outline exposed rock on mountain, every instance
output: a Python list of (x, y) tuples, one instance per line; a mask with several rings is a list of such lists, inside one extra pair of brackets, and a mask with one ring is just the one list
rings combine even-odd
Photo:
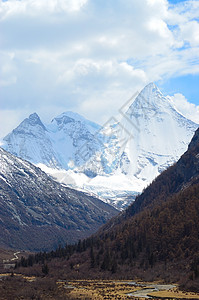
[(60, 244), (71, 243), (96, 231), (100, 226), (118, 212), (115, 209), (102, 201), (85, 193), (68, 188), (54, 181), (40, 169), (30, 163), (10, 154), (0, 147), (0, 229), (1, 233), (0, 238), (0, 246), (14, 249), (45, 250), (55, 248)]

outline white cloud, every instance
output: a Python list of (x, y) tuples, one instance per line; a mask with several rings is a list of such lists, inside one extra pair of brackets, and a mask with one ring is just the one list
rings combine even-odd
[(181, 33), (184, 40), (189, 42), (191, 46), (195, 47), (198, 46), (199, 46), (199, 23), (196, 21), (191, 21), (182, 25), (181, 26)]
[(166, 0), (100, 0), (9, 0), (0, 2), (0, 33), (1, 37), (0, 46), (1, 50), (0, 73), (1, 96), (5, 113), (15, 109), (23, 111), (36, 111), (46, 117), (47, 113), (51, 116), (55, 112), (72, 109), (96, 121), (104, 120), (103, 108), (111, 115), (115, 113), (126, 99), (150, 81), (163, 80), (176, 75), (199, 73), (199, 50), (198, 21), (193, 19), (198, 16), (199, 10), (198, 1), (193, 0), (172, 7)]
[(178, 111), (184, 115), (184, 116), (198, 124), (199, 124), (199, 106), (196, 105), (189, 102), (185, 97), (185, 96), (179, 93), (177, 93), (172, 96), (169, 97), (172, 101)]
[(24, 15), (35, 16), (37, 17), (39, 15), (48, 13), (53, 14), (53, 13), (72, 12), (76, 12), (80, 10), (87, 2), (87, 0), (41, 0), (43, 1), (37, 0), (15, 0), (13, 1), (9, 0), (5, 2), (1, 1), (0, 6), (0, 14), (3, 19), (10, 18), (14, 16)]

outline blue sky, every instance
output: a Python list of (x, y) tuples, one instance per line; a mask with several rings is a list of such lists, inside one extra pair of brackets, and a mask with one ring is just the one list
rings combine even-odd
[[(198, 72), (195, 74), (189, 74), (189, 73), (182, 76), (172, 77), (163, 82), (160, 82), (160, 87), (163, 93), (167, 94), (172, 95), (176, 93), (181, 93), (192, 103), (199, 105), (199, 76)], [(184, 4), (192, 1), (180, 0), (169, 0), (170, 5), (171, 4), (178, 5), (181, 4), (179, 3)], [(199, 64), (199, 60), (197, 60), (195, 64)], [(190, 46), (188, 43), (187, 47), (189, 48)], [(198, 31), (197, 36), (199, 33)], [(199, 14), (198, 17), (199, 19)]]
[(169, 3), (173, 4), (177, 4), (187, 1), (185, 0), (169, 0)]
[(57, 115), (68, 110), (75, 111), (92, 120), (102, 124), (111, 116), (116, 115), (119, 109), (135, 92), (139, 91), (151, 81), (155, 82), (165, 95), (170, 95), (175, 105), (181, 112), (199, 123), (199, 94), (198, 90), (199, 76), (199, 0), (182, 1), (150, 0), (19, 0), (0, 1), (0, 108), (1, 123), (5, 125), (0, 128), (0, 138), (12, 130), (15, 126), (32, 112), (37, 112), (44, 122), (48, 122)]
[(160, 88), (164, 94), (172, 95), (176, 93), (182, 93), (186, 98), (190, 100), (190, 102), (194, 103), (199, 106), (199, 75), (195, 74), (196, 75), (187, 75), (170, 78), (162, 85), (160, 83)]

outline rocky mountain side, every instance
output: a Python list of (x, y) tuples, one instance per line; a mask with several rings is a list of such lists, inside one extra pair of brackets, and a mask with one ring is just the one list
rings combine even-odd
[(51, 178), (39, 168), (26, 161), (19, 158), (11, 154), (0, 148), (0, 229), (1, 233), (0, 238), (0, 247), (16, 249), (22, 249), (34, 251), (51, 249), (57, 247), (59, 244), (72, 243), (94, 232), (104, 223), (113, 216), (117, 214), (117, 210), (97, 198), (76, 190), (69, 188), (58, 183)]

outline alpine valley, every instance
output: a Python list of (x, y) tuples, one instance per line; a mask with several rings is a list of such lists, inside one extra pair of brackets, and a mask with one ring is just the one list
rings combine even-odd
[[(18, 264), (17, 272), (28, 275), (44, 277), (42, 273), (49, 271), (49, 275), (43, 280), (46, 284), (51, 277), (55, 280), (54, 290), (57, 294), (63, 292), (65, 297), (56, 299), (149, 299), (199, 299), (199, 239), (198, 235), (199, 227), (199, 128), (191, 141), (187, 150), (175, 164), (160, 174), (128, 208), (110, 220), (92, 236), (73, 245), (69, 245), (47, 253), (38, 253), (34, 256), (30, 255), (26, 260), (22, 259)], [(45, 261), (48, 267), (41, 272), (41, 265)], [(47, 295), (50, 290), (40, 289), (40, 293)], [(118, 284), (122, 284), (122, 292), (118, 291)], [(10, 289), (16, 281), (11, 280)], [(5, 285), (1, 292), (5, 294)], [(26, 284), (26, 289), (30, 289), (30, 285)], [(59, 290), (55, 289), (59, 283)], [(33, 289), (36, 284), (31, 284)]]
[(170, 97), (165, 97), (154, 84), (150, 82), (133, 100), (129, 102), (120, 110), (121, 120), (119, 121), (113, 117), (102, 127), (73, 112), (66, 112), (54, 118), (50, 124), (43, 124), (38, 115), (34, 113), (24, 120), (20, 125), (4, 138), (2, 147), (9, 152), (38, 166), (44, 171), (52, 176), (58, 181), (74, 188), (80, 189), (96, 195), (106, 202), (120, 209), (124, 208), (134, 200), (136, 196), (145, 188), (164, 170), (176, 162), (187, 149), (189, 143), (198, 125), (185, 117), (176, 109)]

